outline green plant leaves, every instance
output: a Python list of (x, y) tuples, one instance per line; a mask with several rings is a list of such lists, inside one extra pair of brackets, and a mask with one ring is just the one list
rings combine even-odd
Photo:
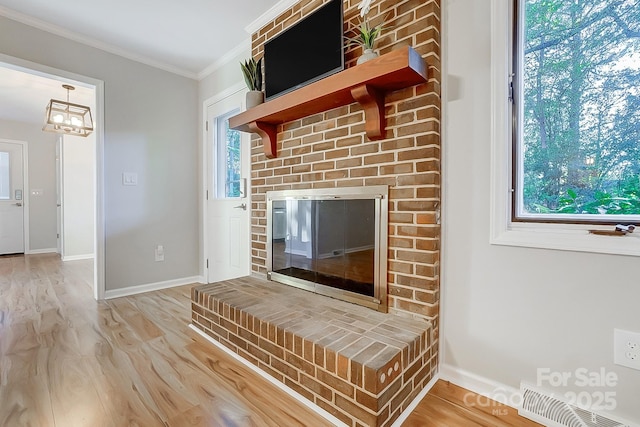
[(372, 28), (371, 27), (368, 20), (365, 19), (360, 22), (361, 23), (350, 31), (356, 35), (353, 37), (344, 36), (349, 42), (349, 44), (356, 44), (361, 45), (365, 49), (373, 49), (376, 41), (380, 36), (382, 32), (385, 28), (382, 23)]
[(257, 62), (254, 58), (250, 58), (243, 63), (240, 63), (241, 68), (245, 82), (249, 90), (262, 91), (262, 57)]

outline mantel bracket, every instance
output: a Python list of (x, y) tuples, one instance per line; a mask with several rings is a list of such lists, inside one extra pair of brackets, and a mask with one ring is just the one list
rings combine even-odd
[(354, 99), (363, 106), (365, 117), (365, 129), (367, 136), (370, 140), (379, 140), (384, 138), (385, 134), (385, 97), (383, 92), (370, 85), (365, 84), (351, 89), (351, 93)]
[(272, 159), (277, 157), (277, 125), (272, 124), (264, 122), (256, 121), (247, 124), (249, 128), (252, 132), (257, 133), (261, 137), (263, 145), (264, 152), (266, 157)]

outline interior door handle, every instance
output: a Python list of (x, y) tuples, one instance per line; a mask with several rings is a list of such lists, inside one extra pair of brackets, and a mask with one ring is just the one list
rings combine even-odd
[(20, 207), (22, 206), (22, 203), (20, 202), (18, 202), (14, 204), (17, 206)]
[(234, 209), (241, 209), (246, 210), (247, 208), (247, 207), (246, 203), (243, 203), (239, 205), (234, 207)]

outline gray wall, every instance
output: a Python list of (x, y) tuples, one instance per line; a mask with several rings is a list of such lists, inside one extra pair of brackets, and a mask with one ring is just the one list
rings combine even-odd
[(250, 58), (249, 36), (247, 36), (246, 49), (204, 78), (199, 83), (199, 105), (201, 109), (204, 102), (208, 99), (239, 83), (243, 83), (244, 81), (241, 73), (240, 62)]
[(57, 215), (56, 210), (56, 191), (55, 158), (57, 136), (52, 133), (43, 132), (40, 125), (12, 121), (0, 120), (0, 138), (26, 141), (28, 146), (29, 189), (38, 189), (43, 190), (43, 196), (29, 196), (29, 247), (31, 251), (55, 249), (57, 245), (56, 232)]
[(445, 100), (443, 116), (446, 120), (443, 163), (444, 217), (442, 287), (443, 363), (518, 389), (521, 379), (536, 385), (537, 368), (546, 368), (561, 372), (572, 372), (581, 367), (597, 372), (601, 367), (619, 376), (616, 388), (587, 389), (589, 391), (612, 391), (616, 393), (617, 407), (613, 414), (640, 423), (640, 371), (613, 365), (613, 328), (640, 331), (638, 303), (640, 299), (640, 258), (632, 257), (489, 245), (490, 185), (491, 162), (490, 155), (491, 106), (490, 101), (490, 48), (491, 23), (489, 2), (473, 0), (449, 0), (444, 3), (444, 49), (446, 72), (460, 83), (455, 99)]
[[(44, 32), (0, 16), (0, 53), (105, 81), (104, 167), (106, 239), (106, 289), (111, 290), (198, 275), (198, 185), (196, 168), (199, 121), (197, 117), (198, 83), (194, 81)], [(138, 172), (138, 186), (128, 187), (122, 185), (122, 172)], [(165, 249), (165, 262), (154, 262), (154, 246), (161, 243)]]

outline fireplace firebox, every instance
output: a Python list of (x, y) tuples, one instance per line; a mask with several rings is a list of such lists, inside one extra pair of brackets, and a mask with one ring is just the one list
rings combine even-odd
[(383, 312), (387, 312), (387, 252), (388, 186), (369, 186), (362, 187), (273, 191), (267, 193), (267, 276), (271, 280), (361, 305)]

